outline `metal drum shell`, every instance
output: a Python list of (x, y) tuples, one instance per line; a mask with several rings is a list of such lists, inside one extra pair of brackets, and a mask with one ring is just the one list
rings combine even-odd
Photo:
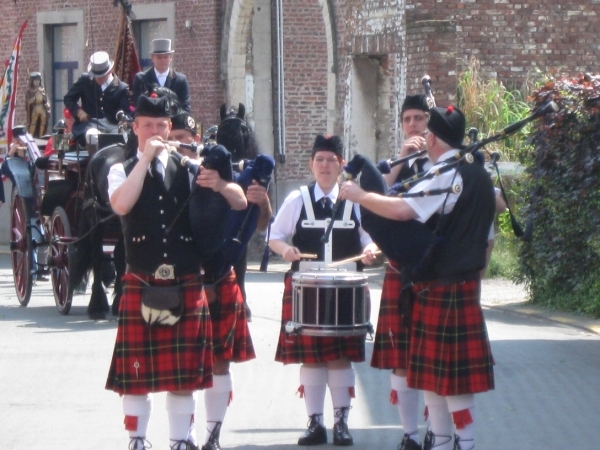
[[(360, 272), (334, 271), (310, 271), (294, 273), (292, 277), (292, 319), (286, 326), (286, 331), (290, 333), (297, 333), (310, 336), (355, 336), (364, 335), (372, 331), (372, 326), (369, 321), (370, 305), (368, 287), (368, 276)], [(352, 301), (351, 308), (347, 308), (348, 301)], [(351, 288), (351, 298), (347, 297)]]

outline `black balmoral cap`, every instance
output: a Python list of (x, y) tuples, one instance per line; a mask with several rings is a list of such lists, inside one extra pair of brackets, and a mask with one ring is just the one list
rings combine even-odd
[(427, 127), (434, 135), (454, 148), (463, 149), (463, 142), (465, 134), (466, 120), (462, 111), (452, 106), (446, 107), (435, 107), (430, 110), (430, 115)]
[(343, 158), (343, 144), (341, 138), (337, 136), (329, 136), (317, 135), (315, 140), (311, 154), (314, 155), (318, 151), (330, 151)]
[(140, 116), (157, 118), (162, 117), (166, 117), (170, 118), (172, 114), (171, 108), (167, 98), (155, 96), (157, 94), (153, 94), (150, 96), (141, 95), (139, 98), (135, 112), (135, 117), (140, 117)]

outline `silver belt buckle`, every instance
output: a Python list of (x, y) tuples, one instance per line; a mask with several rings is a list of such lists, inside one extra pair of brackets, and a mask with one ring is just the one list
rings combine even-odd
[(172, 265), (163, 264), (159, 266), (155, 272), (154, 276), (156, 279), (165, 280), (171, 280), (175, 278), (174, 266)]

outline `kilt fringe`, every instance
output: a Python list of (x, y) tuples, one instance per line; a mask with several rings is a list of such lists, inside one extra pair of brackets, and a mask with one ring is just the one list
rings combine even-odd
[(384, 369), (407, 369), (410, 340), (410, 329), (406, 327), (405, 310), (402, 306), (400, 295), (403, 289), (400, 273), (400, 266), (395, 261), (390, 261), (385, 273), (382, 291), (372, 356), (370, 364), (373, 368)]

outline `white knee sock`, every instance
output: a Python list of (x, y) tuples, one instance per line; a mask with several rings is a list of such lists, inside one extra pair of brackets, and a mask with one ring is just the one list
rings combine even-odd
[(399, 376), (391, 371), (390, 378), (391, 389), (395, 391), (397, 395), (397, 407), (402, 425), (406, 434), (410, 435), (411, 439), (420, 444), (420, 439), (418, 429), (418, 421), (419, 413), (418, 409), (419, 403), (419, 391), (408, 387), (406, 376)]
[(213, 375), (213, 386), (205, 390), (206, 431), (205, 442), (207, 442), (217, 423), (222, 423), (226, 414), (233, 389), (233, 378), (231, 373), (223, 375)]
[(188, 395), (176, 395), (168, 391), (166, 401), (166, 410), (168, 414), (169, 424), (169, 430), (171, 445), (175, 444), (178, 441), (187, 441), (189, 433), (190, 425), (193, 419), (193, 416), (196, 410), (196, 393)]
[[(353, 367), (342, 369), (328, 369), (328, 383), (334, 409), (334, 417), (341, 418), (346, 422), (351, 404), (351, 390), (353, 391), (355, 384), (355, 373)], [(345, 408), (343, 413), (341, 408)]]
[(474, 398), (474, 394), (467, 394), (463, 395), (446, 397), (447, 404), (455, 425), (455, 432), (458, 437), (461, 450), (473, 450), (475, 447), (475, 427), (473, 422)]
[[(129, 433), (130, 438), (138, 437), (144, 439), (146, 438), (150, 416), (152, 412), (152, 397), (151, 393), (146, 395), (123, 395), (123, 411), (125, 415), (125, 423), (126, 429)], [(143, 449), (143, 442), (138, 442), (133, 450)]]
[(308, 416), (317, 415), (317, 420), (322, 424), (324, 423), (323, 418), (324, 403), (326, 393), (328, 372), (326, 367), (322, 367), (310, 368), (303, 365), (300, 368), (300, 382), (303, 388), (306, 408)]
[(452, 418), (447, 406), (446, 398), (429, 391), (424, 391), (424, 399), (428, 409), (430, 425), (430, 431), (435, 435), (435, 441), (433, 447), (436, 450), (451, 450), (453, 446), (452, 431)]

